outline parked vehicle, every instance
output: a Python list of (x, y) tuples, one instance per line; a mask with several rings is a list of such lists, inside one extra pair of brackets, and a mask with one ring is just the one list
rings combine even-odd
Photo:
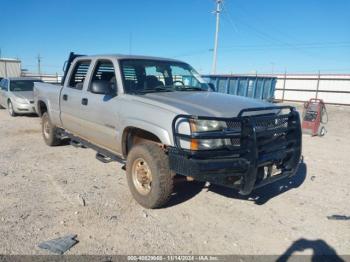
[(177, 60), (149, 57), (116, 55), (98, 56), (81, 56), (71, 53), (67, 63), (61, 86), (35, 82), (34, 97), (36, 109), (42, 120), (42, 132), (44, 140), (50, 147), (60, 144), (63, 138), (69, 138), (74, 146), (88, 147), (97, 151), (96, 158), (103, 162), (118, 161), (126, 164), (127, 181), (132, 194), (138, 203), (147, 208), (156, 208), (165, 205), (172, 193), (174, 176), (176, 174), (233, 188), (245, 195), (250, 194), (254, 189), (283, 178), (293, 176), (296, 172), (301, 154), (301, 132), (299, 114), (292, 106), (274, 106), (263, 101), (211, 92), (210, 87), (190, 65)]
[(23, 78), (5, 78), (0, 81), (0, 108), (7, 108), (10, 115), (15, 116), (18, 114), (31, 114), (36, 113), (34, 103), (33, 92), (34, 82), (41, 82), (41, 80), (31, 78), (27, 78), (21, 77)]

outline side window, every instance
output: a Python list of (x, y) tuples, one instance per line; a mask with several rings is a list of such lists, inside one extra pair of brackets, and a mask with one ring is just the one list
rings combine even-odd
[(69, 83), (69, 87), (72, 88), (80, 90), (84, 89), (83, 88), (84, 81), (86, 77), (91, 61), (81, 61), (77, 63), (76, 63), (75, 67), (72, 73)]
[(8, 91), (8, 81), (5, 79), (4, 79), (0, 82), (0, 86), (3, 91)]
[(133, 92), (139, 89), (140, 84), (141, 85), (138, 80), (137, 75), (136, 69), (134, 66), (130, 65), (127, 64), (129, 63), (124, 63), (122, 67), (124, 78), (124, 88), (126, 92)]
[(98, 81), (104, 82), (108, 84), (109, 83), (110, 84), (110, 88), (116, 93), (117, 92), (117, 88), (116, 77), (114, 67), (112, 62), (108, 60), (101, 60), (97, 62), (91, 81), (91, 83)]

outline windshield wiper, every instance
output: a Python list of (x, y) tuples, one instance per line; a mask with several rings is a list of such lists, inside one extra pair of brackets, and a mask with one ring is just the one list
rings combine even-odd
[(157, 87), (156, 87), (152, 89), (140, 90), (135, 92), (135, 94), (145, 94), (149, 93), (166, 92), (172, 92), (175, 90), (167, 88), (163, 86), (159, 86)]
[(188, 86), (177, 86), (175, 87), (177, 91), (208, 91), (200, 87)]
[(184, 91), (206, 91), (208, 90), (199, 87), (187, 86), (179, 86), (171, 85), (168, 85), (164, 86), (158, 86), (152, 89), (141, 90), (135, 91), (132, 93), (140, 95), (150, 93), (165, 92)]

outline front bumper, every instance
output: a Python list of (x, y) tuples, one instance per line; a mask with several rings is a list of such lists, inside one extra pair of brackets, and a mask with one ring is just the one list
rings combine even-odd
[[(259, 108), (242, 110), (237, 118), (214, 118), (180, 115), (175, 118), (173, 122), (173, 129), (175, 146), (168, 149), (170, 168), (177, 173), (186, 176), (190, 176), (201, 181), (207, 181), (212, 183), (237, 189), (241, 194), (246, 195), (250, 194), (254, 189), (287, 177), (293, 176), (297, 170), (301, 155), (301, 131), (300, 120), (298, 112), (292, 107), (283, 106), (279, 107)], [(178, 133), (176, 129), (176, 124), (180, 119), (189, 119), (193, 118), (226, 121), (229, 127), (232, 126), (236, 127), (222, 132), (202, 133), (195, 133), (188, 135)], [(231, 139), (233, 146), (218, 150), (195, 151), (187, 150), (180, 147), (179, 139), (208, 139), (209, 137), (213, 139), (221, 138), (224, 139)], [(288, 109), (290, 113), (281, 115), (271, 114), (243, 116), (248, 112), (268, 110), (277, 109), (279, 110)], [(276, 168), (279, 172), (275, 173)]]
[(12, 103), (14, 111), (19, 114), (31, 114), (36, 113), (36, 112), (35, 108), (34, 103), (19, 103), (15, 101), (12, 102)]

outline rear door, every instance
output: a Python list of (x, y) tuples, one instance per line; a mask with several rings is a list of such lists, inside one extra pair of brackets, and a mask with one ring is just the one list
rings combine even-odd
[(61, 119), (63, 127), (72, 133), (84, 137), (86, 134), (84, 123), (81, 117), (82, 111), (86, 109), (81, 103), (83, 95), (83, 89), (87, 87), (88, 83), (87, 78), (90, 70), (91, 60), (77, 60), (72, 66), (69, 73), (69, 77), (66, 82), (61, 92), (60, 97)]
[[(117, 136), (119, 131), (118, 124), (118, 117), (119, 107), (117, 90), (117, 86), (115, 66), (111, 60), (105, 59), (101, 59), (95, 61), (90, 79), (89, 84), (86, 90), (83, 94), (82, 101), (84, 105), (80, 116), (84, 122), (85, 130), (84, 130), (86, 138), (92, 142), (115, 152), (119, 153), (120, 149), (117, 143)], [(112, 91), (110, 94), (96, 94), (91, 91), (91, 86), (95, 81), (109, 83)]]

